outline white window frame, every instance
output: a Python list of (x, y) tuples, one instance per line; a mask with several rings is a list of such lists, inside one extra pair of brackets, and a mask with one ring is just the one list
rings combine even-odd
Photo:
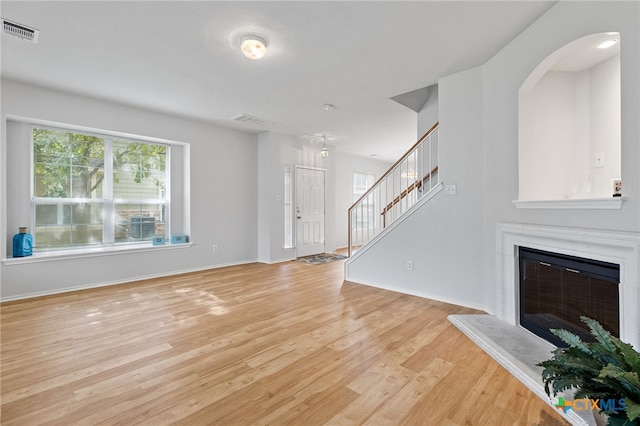
[[(374, 172), (366, 172), (354, 171), (352, 181), (352, 190), (353, 202), (355, 202), (372, 187), (376, 180)], [(374, 202), (368, 202), (368, 200), (363, 200), (363, 207), (366, 211), (361, 210), (359, 216), (356, 212), (355, 219), (352, 223), (352, 229), (361, 231), (374, 228), (376, 218), (373, 210), (374, 206)], [(360, 193), (356, 192), (356, 175), (366, 176), (368, 181), (370, 178), (370, 184)], [(374, 194), (370, 194), (370, 196), (374, 196)]]
[(284, 168), (283, 197), (284, 219), (284, 242), (283, 246), (284, 250), (292, 250), (295, 248), (294, 239), (294, 228), (295, 224), (294, 215), (294, 204), (293, 200), (294, 196), (294, 165), (285, 165)]
[[(142, 138), (134, 138), (105, 132), (93, 131), (71, 127), (64, 127), (36, 124), (29, 125), (30, 135), (30, 229), (34, 230), (35, 238), (36, 220), (36, 205), (53, 204), (90, 203), (103, 205), (103, 240), (101, 244), (71, 246), (58, 248), (40, 248), (36, 253), (90, 252), (101, 248), (135, 246), (137, 245), (150, 246), (150, 241), (115, 242), (115, 205), (124, 203), (133, 204), (153, 204), (165, 207), (165, 239), (169, 240), (171, 233), (171, 144)], [(103, 197), (90, 199), (80, 198), (61, 198), (35, 197), (34, 130), (36, 128), (98, 137), (104, 140), (104, 181), (102, 191)], [(113, 145), (113, 141), (161, 145), (166, 148), (165, 166), (166, 174), (166, 194), (164, 200), (152, 199), (145, 199), (113, 198)]]

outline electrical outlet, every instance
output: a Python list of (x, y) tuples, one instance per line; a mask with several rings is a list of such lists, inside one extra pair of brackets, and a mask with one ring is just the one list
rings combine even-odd
[(454, 184), (448, 184), (444, 185), (444, 191), (446, 195), (456, 195), (457, 191), (456, 185)]
[(213, 244), (212, 248), (213, 252), (217, 252), (218, 250), (218, 246), (217, 244)]
[(413, 271), (414, 267), (414, 265), (413, 261), (407, 261), (406, 267), (407, 265), (407, 270), (412, 271)]

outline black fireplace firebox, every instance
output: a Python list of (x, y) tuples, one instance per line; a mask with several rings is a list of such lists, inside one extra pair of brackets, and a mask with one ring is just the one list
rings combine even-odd
[(567, 346), (549, 330), (563, 328), (575, 333), (588, 342), (593, 340), (586, 325), (580, 320), (581, 315), (595, 319), (601, 323), (603, 327), (615, 336), (619, 338), (619, 295), (620, 267), (616, 264), (576, 257), (528, 248), (519, 247), (520, 294), (520, 325), (557, 346)]

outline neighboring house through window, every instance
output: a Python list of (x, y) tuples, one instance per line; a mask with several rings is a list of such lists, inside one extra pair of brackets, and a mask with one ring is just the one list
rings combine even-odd
[(32, 217), (36, 250), (42, 251), (149, 241), (156, 235), (165, 236), (169, 235), (168, 220), (170, 209), (169, 145), (162, 144), (45, 127), (32, 127)]

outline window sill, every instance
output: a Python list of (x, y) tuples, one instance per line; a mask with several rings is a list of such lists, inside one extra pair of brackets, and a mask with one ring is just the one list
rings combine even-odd
[(85, 249), (68, 250), (42, 253), (37, 253), (31, 256), (26, 257), (10, 258), (2, 259), (3, 265), (14, 265), (54, 261), (66, 260), (113, 255), (117, 255), (135, 253), (153, 251), (180, 249), (191, 247), (194, 243), (174, 244), (167, 244), (163, 246), (155, 246), (148, 244), (139, 244), (123, 246), (115, 246)]
[(528, 201), (517, 200), (513, 201), (514, 205), (520, 209), (600, 209), (621, 209), (625, 197), (613, 197), (609, 198), (579, 199), (553, 200), (526, 200)]

